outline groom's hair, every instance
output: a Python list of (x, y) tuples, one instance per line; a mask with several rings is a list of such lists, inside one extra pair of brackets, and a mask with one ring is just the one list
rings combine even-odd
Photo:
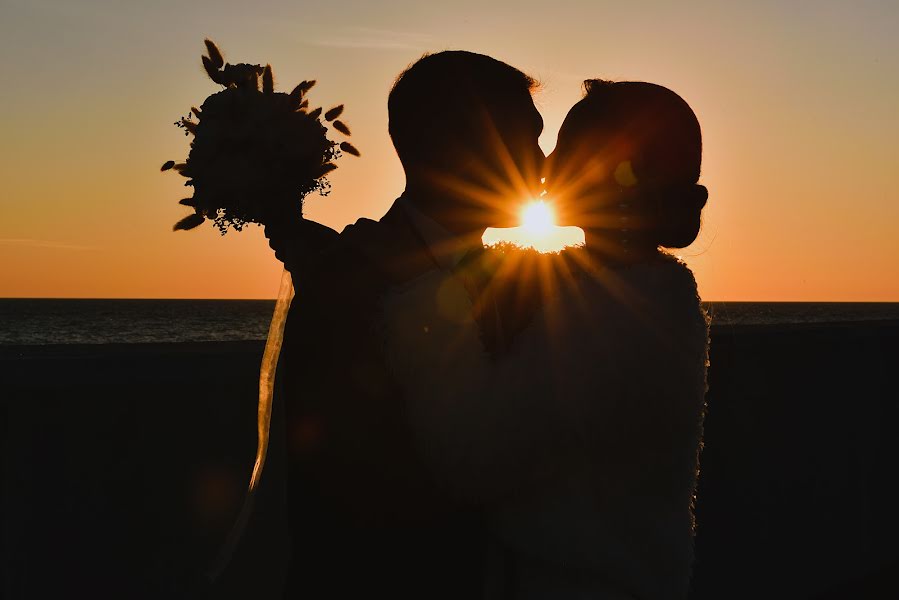
[(404, 167), (446, 159), (445, 152), (467, 145), (474, 146), (488, 134), (484, 130), (484, 118), (497, 114), (509, 100), (524, 93), (529, 95), (538, 84), (534, 79), (511, 66), (488, 56), (465, 51), (445, 51), (434, 54), (426, 54), (400, 74), (394, 84), (388, 99), (389, 133)]

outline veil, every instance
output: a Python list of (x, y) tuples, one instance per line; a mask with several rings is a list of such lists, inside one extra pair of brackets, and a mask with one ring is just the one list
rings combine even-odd
[(242, 507), (218, 555), (206, 571), (206, 578), (213, 583), (221, 574), (229, 562), (249, 520), (268, 451), (274, 385), (276, 371), (282, 345), (287, 314), (294, 296), (293, 282), (289, 271), (285, 268), (282, 273), (278, 296), (270, 325), (266, 344), (260, 368), (259, 387), (259, 396), (257, 414), (257, 449), (251, 477)]

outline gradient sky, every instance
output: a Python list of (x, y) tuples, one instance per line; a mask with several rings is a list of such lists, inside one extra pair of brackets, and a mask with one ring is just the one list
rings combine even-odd
[(282, 91), (307, 78), (320, 81), (310, 96), (314, 105), (347, 104), (346, 118), (363, 159), (342, 158), (329, 198), (309, 197), (307, 216), (339, 229), (361, 216), (379, 218), (403, 188), (402, 172), (387, 135), (386, 97), (395, 75), (427, 50), (466, 49), (491, 55), (538, 77), (544, 85), (535, 102), (546, 120), (543, 148), (550, 152), (565, 112), (580, 96), (580, 80), (591, 77), (652, 81), (672, 88), (692, 105), (702, 124), (705, 148), (702, 182), (711, 190), (700, 239), (682, 253), (697, 275), (703, 297), (709, 300), (844, 300), (899, 301), (899, 24), (897, 1), (615, 2), (573, 1), (487, 3), (482, 0), (309, 3), (261, 0), (250, 2), (219, 1), (0, 0), (0, 131), (0, 297), (274, 298), (281, 269), (258, 228), (220, 238), (211, 225), (189, 232), (172, 233), (171, 225), (184, 215), (182, 178), (158, 172), (164, 160), (186, 158), (189, 141), (171, 124), (219, 87), (207, 79), (200, 64), (204, 36), (213, 38), (232, 62), (271, 62)]

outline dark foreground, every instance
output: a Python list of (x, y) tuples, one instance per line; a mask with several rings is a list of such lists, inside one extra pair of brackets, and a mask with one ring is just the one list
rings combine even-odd
[[(271, 456), (254, 519), (226, 575), (211, 589), (200, 584), (202, 567), (213, 557), (241, 501), (255, 450), (256, 389), (261, 342), (193, 344), (0, 348), (4, 470), (2, 508), (3, 568), (0, 572), (3, 598), (54, 598), (88, 594), (93, 597), (176, 598), (200, 595), (225, 598), (277, 598), (282, 584), (287, 548), (280, 455)], [(895, 597), (894, 572), (899, 572), (899, 476), (899, 392), (896, 379), (899, 366), (899, 322), (883, 322), (793, 327), (732, 327), (713, 330), (706, 438), (698, 496), (698, 536), (693, 598), (816, 598)], [(873, 591), (879, 582), (891, 585), (882, 595)]]

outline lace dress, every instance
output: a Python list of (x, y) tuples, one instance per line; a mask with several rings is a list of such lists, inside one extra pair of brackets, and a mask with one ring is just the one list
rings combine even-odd
[(392, 294), (384, 304), (385, 352), (407, 396), (409, 418), (435, 474), (454, 494), (487, 507), (495, 542), (491, 596), (522, 598), (684, 598), (693, 557), (693, 502), (702, 432), (709, 329), (690, 269), (671, 256), (659, 255), (656, 260), (617, 269), (585, 268), (553, 287), (529, 326), (517, 336), (508, 353), (493, 359), (483, 348), (465, 288), (451, 273), (434, 270)]

